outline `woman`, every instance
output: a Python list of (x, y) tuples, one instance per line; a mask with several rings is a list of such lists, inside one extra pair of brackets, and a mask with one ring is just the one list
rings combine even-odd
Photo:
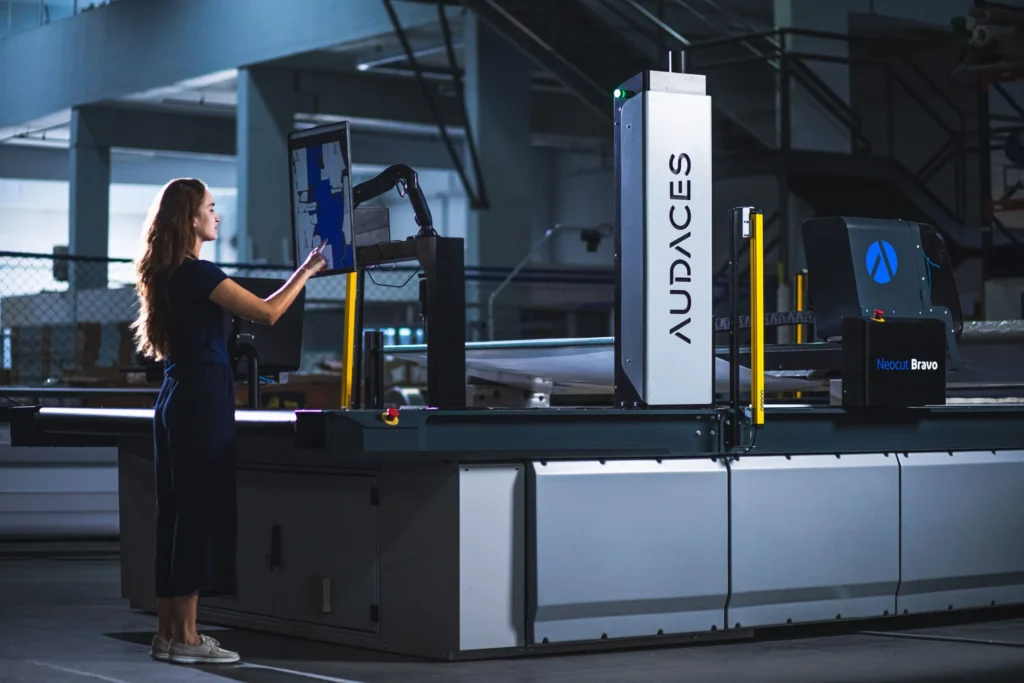
[(234, 385), (225, 336), (225, 311), (256, 322), (272, 325), (285, 313), (311, 276), (327, 265), (320, 251), (314, 250), (286, 284), (267, 299), (258, 298), (227, 277), (216, 265), (198, 258), (202, 243), (216, 239), (219, 221), (210, 192), (200, 180), (176, 179), (167, 184), (155, 200), (145, 227), (143, 251), (136, 265), (139, 314), (133, 325), (138, 352), (164, 364), (164, 379), (154, 410), (155, 473), (157, 511), (155, 568), (158, 626), (150, 656), (177, 663), (228, 663), (238, 661), (239, 655), (221, 648), (217, 641), (196, 631), (197, 597), (235, 593), (235, 572)]

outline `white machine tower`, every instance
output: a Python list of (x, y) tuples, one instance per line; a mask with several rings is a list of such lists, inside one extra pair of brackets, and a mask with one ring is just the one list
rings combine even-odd
[(616, 362), (615, 371), (616, 406), (626, 408), (704, 406), (714, 403), (714, 319), (713, 312), (711, 99), (706, 93), (704, 76), (683, 73), (651, 71), (636, 75), (615, 91), (616, 286), (620, 292), (615, 311)]

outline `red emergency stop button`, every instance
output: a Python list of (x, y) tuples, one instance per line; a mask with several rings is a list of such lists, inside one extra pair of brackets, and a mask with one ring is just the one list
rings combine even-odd
[(874, 312), (874, 316), (875, 318), (879, 318), (883, 317), (884, 313), (884, 311), (880, 309), (875, 309)]
[(381, 418), (384, 423), (390, 426), (398, 424), (399, 418), (399, 412), (397, 408), (388, 408), (382, 413)]

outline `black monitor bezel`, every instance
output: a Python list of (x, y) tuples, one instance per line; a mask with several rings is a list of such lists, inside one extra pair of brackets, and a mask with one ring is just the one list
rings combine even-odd
[(355, 232), (352, 187), (353, 180), (349, 122), (343, 121), (289, 132), (288, 137), (288, 155), (289, 195), (292, 255), (293, 259), (293, 268), (297, 269), (308, 255), (298, 253), (297, 228), (295, 212), (294, 173), (292, 161), (293, 150), (327, 142), (341, 142), (347, 165), (349, 180), (345, 187), (343, 200), (350, 224), (352, 237), (353, 263), (351, 270), (339, 268), (321, 270), (312, 277), (318, 277), (355, 272), (358, 270), (358, 251), (355, 246)]

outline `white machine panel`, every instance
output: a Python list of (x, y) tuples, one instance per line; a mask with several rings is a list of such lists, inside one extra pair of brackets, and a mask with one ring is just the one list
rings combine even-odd
[(534, 463), (535, 571), (536, 610), (533, 620), (533, 642), (542, 643), (694, 632), (724, 628), (724, 608), (728, 590), (727, 523), (727, 472), (724, 464), (705, 459), (693, 460)]
[(902, 454), (902, 579), (897, 598), (897, 610), (909, 613), (1024, 603), (1024, 451), (976, 452)]
[(732, 565), (733, 590), (728, 611), (729, 626), (750, 627), (864, 617), (878, 617), (894, 613), (899, 575), (899, 468), (896, 455), (872, 454), (825, 455), (745, 457), (731, 463)]
[(119, 535), (117, 448), (11, 447), (3, 443), (6, 434), (9, 442), (9, 427), (0, 425), (0, 538), (92, 538)]
[(704, 405), (713, 403), (713, 309), (711, 100), (708, 96), (649, 91), (644, 93), (645, 286), (646, 314), (643, 400), (649, 405)]
[(498, 466), (461, 466), (459, 473), (459, 568), (460, 576), (459, 615), (460, 651), (516, 647), (525, 645), (525, 566), (524, 562), (525, 532), (524, 498), (526, 473), (523, 466), (502, 465)]

